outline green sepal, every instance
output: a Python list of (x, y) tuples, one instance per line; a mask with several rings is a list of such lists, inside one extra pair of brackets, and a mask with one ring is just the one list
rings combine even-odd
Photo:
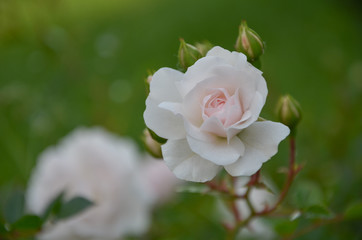
[(185, 71), (191, 66), (200, 58), (202, 57), (202, 55), (200, 51), (194, 46), (185, 42), (181, 37), (180, 41), (180, 45), (178, 53), (178, 62), (179, 68), (180, 66), (182, 70)]
[(163, 144), (167, 142), (167, 139), (160, 137), (153, 131), (151, 129), (147, 128), (149, 130), (150, 134), (153, 139), (161, 144)]

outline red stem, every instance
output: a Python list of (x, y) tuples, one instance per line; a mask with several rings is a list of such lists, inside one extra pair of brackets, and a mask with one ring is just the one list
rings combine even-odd
[(234, 189), (235, 188), (234, 183), (235, 179), (233, 179), (233, 189), (231, 190), (227, 188), (224, 184), (220, 185), (214, 182), (207, 182), (206, 184), (213, 190), (228, 194), (236, 199), (232, 199), (231, 210), (235, 218), (236, 222), (235, 226), (231, 230), (229, 225), (226, 228), (228, 232), (227, 239), (235, 239), (236, 235), (240, 228), (247, 225), (251, 221), (253, 217), (258, 216), (266, 215), (276, 210), (279, 206), (284, 200), (296, 175), (301, 169), (301, 167), (296, 168), (295, 162), (296, 148), (295, 137), (290, 135), (289, 140), (290, 145), (289, 162), (288, 175), (278, 200), (274, 206), (270, 208), (271, 207), (266, 206), (264, 210), (257, 212), (252, 211), (251, 215), (247, 218), (243, 220), (241, 217), (236, 205), (236, 200), (239, 198), (245, 198), (247, 201), (249, 191), (250, 191), (251, 187), (259, 182), (260, 175), (260, 171), (251, 176), (250, 180), (247, 185), (248, 186), (248, 190), (244, 195), (240, 195), (235, 194)]
[(296, 175), (300, 170), (300, 168), (296, 169), (295, 166), (295, 155), (296, 151), (295, 140), (294, 136), (290, 136), (289, 140), (290, 144), (290, 149), (289, 166), (287, 179), (285, 183), (282, 191), (276, 204), (271, 208), (266, 208), (262, 211), (257, 213), (254, 214), (256, 215), (264, 215), (274, 211), (282, 203), (286, 196), (294, 179)]

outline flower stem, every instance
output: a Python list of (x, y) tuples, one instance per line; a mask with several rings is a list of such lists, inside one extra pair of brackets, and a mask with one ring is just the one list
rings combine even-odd
[(276, 210), (284, 200), (296, 175), (301, 169), (301, 167), (296, 168), (295, 160), (296, 150), (295, 136), (290, 136), (289, 139), (290, 146), (289, 161), (288, 173), (287, 178), (277, 202), (270, 209), (268, 206), (263, 210), (257, 213), (248, 199), (248, 194), (253, 186), (253, 185), (257, 183), (259, 178), (259, 172), (252, 176), (250, 182), (249, 182), (247, 191), (243, 198), (245, 198), (250, 209), (251, 213), (249, 217), (243, 220), (241, 220), (237, 209), (235, 209), (235, 199), (233, 200), (232, 211), (235, 217), (236, 221), (235, 225), (232, 229), (228, 229), (227, 236), (226, 240), (232, 240), (236, 239), (237, 234), (241, 228), (246, 226), (254, 217), (260, 216), (264, 216), (269, 214)]
[(295, 159), (296, 149), (295, 138), (294, 136), (290, 136), (289, 140), (290, 146), (289, 166), (287, 179), (285, 183), (282, 191), (276, 204), (271, 208), (267, 210), (267, 213), (269, 213), (273, 211), (282, 203), (286, 196), (294, 179), (296, 175), (299, 171), (295, 166)]

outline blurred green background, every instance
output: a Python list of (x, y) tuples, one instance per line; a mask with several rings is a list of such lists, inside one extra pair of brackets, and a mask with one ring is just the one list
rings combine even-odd
[[(298, 150), (297, 161), (306, 165), (296, 181), (295, 189), (303, 188), (318, 195), (320, 199), (335, 212), (342, 212), (350, 203), (362, 198), (362, 47), (362, 3), (357, 0), (306, 0), (302, 1), (262, 0), (225, 0), (221, 1), (195, 0), (107, 0), (0, 0), (0, 203), (4, 201), (6, 193), (16, 188), (25, 188), (32, 169), (40, 152), (57, 141), (78, 126), (100, 125), (118, 134), (130, 136), (138, 141), (144, 127), (143, 117), (145, 94), (144, 81), (148, 70), (156, 70), (161, 67), (176, 67), (179, 38), (183, 37), (189, 43), (206, 40), (232, 51), (241, 19), (247, 20), (249, 26), (258, 32), (266, 43), (266, 50), (262, 60), (262, 68), (269, 87), (268, 101), (262, 113), (263, 117), (275, 120), (274, 108), (280, 95), (289, 93), (300, 102), (303, 110), (303, 119), (298, 130), (297, 145)], [(155, 214), (154, 226), (149, 233), (150, 239), (221, 239), (224, 233), (215, 214), (209, 212), (213, 205), (213, 198), (184, 193)], [(359, 239), (362, 235), (361, 222), (353, 221), (321, 228), (299, 239)], [(287, 143), (281, 143), (279, 154), (266, 164), (263, 171), (273, 179), (279, 187), (284, 177), (276, 170), (287, 162)], [(291, 206), (295, 203), (292, 192), (288, 199)]]

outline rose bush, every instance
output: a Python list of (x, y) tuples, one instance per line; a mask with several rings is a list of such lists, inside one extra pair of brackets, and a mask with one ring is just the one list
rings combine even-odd
[(228, 173), (234, 176), (250, 176), (260, 169), (261, 165), (276, 153), (279, 142), (289, 134), (289, 129), (282, 124), (269, 121), (257, 121), (265, 102), (268, 90), (261, 72), (250, 64), (244, 54), (236, 52), (231, 52), (220, 47), (215, 47), (208, 52), (206, 56), (200, 59), (184, 73), (168, 68), (161, 68), (153, 76), (150, 86), (150, 93), (146, 101), (146, 109), (144, 113), (144, 118), (147, 126), (161, 137), (168, 139), (167, 143), (162, 146), (162, 151), (165, 162), (178, 178), (191, 181), (202, 182), (210, 180), (224, 167)]
[(150, 215), (150, 206), (153, 197), (141, 177), (139, 163), (140, 157), (137, 152), (136, 145), (128, 139), (122, 139), (99, 128), (86, 129), (82, 128), (76, 130), (68, 136), (57, 146), (46, 149), (40, 157), (31, 179), (27, 193), (27, 208), (29, 212), (39, 215), (43, 213), (50, 202), (60, 193), (64, 191), (66, 201), (77, 196), (88, 198), (94, 205), (82, 212), (70, 218), (46, 225), (38, 238), (52, 240), (79, 239), (103, 239), (107, 240), (118, 239), (122, 236), (130, 234), (142, 234), (148, 227)]
[[(250, 206), (245, 198), (240, 198), (235, 200), (235, 205), (236, 209), (229, 209), (230, 202), (218, 201), (216, 206), (224, 224), (230, 226), (234, 226), (235, 222), (235, 216), (231, 211), (237, 211), (242, 222), (249, 218), (253, 211), (259, 212), (264, 210), (267, 207), (273, 206), (277, 200), (277, 196), (272, 193), (276, 191), (276, 189), (273, 184), (268, 180), (263, 177), (258, 181), (267, 187), (259, 185), (247, 186), (250, 181), (250, 177), (239, 177), (235, 179), (234, 186), (234, 190), (237, 195), (242, 196), (248, 191), (248, 195), (247, 198), (250, 204)], [(237, 239), (264, 239), (262, 240), (276, 239), (276, 234), (273, 229), (273, 225), (268, 220), (261, 217), (256, 216), (249, 220), (245, 227), (240, 229), (237, 233)], [(249, 209), (251, 204), (253, 210)]]
[[(269, 240), (270, 239), (275, 239), (276, 234), (269, 223), (265, 219), (256, 217), (251, 220), (245, 229), (244, 227), (240, 233), (241, 239), (246, 238)], [(253, 186), (249, 191), (248, 198), (254, 210), (255, 211), (259, 212), (263, 210), (269, 206), (273, 206), (277, 200), (276, 196), (272, 192), (266, 188)], [(241, 217), (245, 219), (249, 217), (251, 213), (251, 211), (245, 199), (241, 199), (236, 201), (237, 208)], [(239, 177), (236, 182), (235, 190), (238, 195), (242, 195), (246, 193), (247, 189), (248, 189), (247, 184), (251, 179), (248, 177)], [(270, 189), (274, 189), (273, 184), (263, 178), (261, 182), (263, 182)]]

